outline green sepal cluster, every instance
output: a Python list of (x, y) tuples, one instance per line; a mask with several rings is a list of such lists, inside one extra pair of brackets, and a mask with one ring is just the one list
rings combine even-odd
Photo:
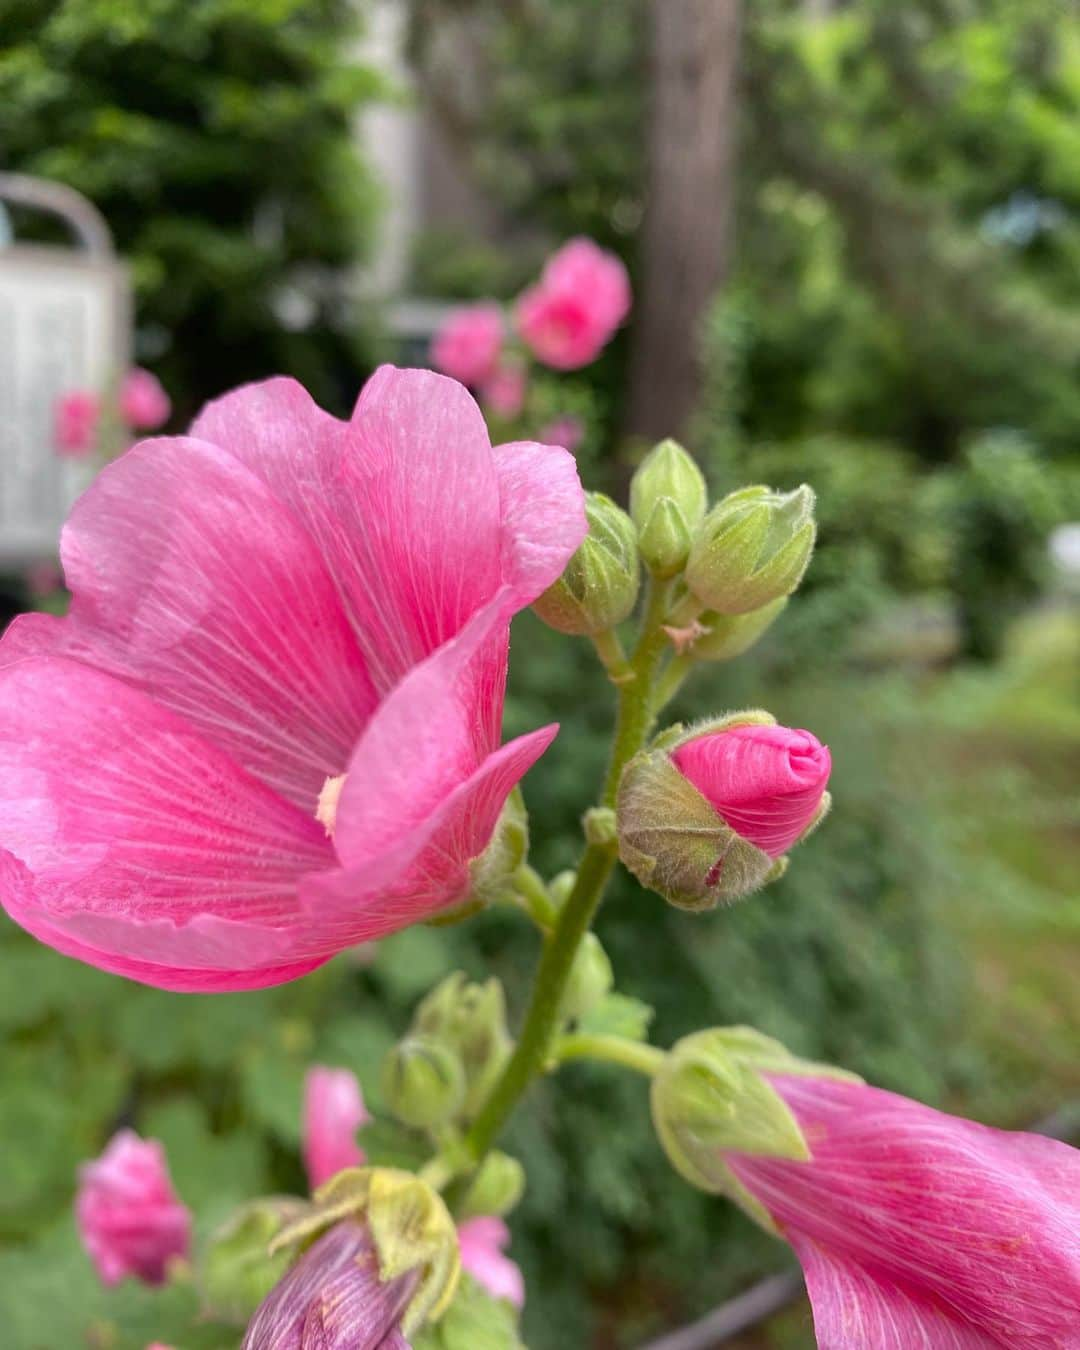
[(658, 444), (646, 457), (632, 477), (630, 487), (630, 514), (637, 532), (638, 549), (643, 562), (657, 578), (666, 579), (676, 576), (686, 564), (695, 532), (705, 515), (707, 504), (707, 487), (700, 469), (683, 447), (673, 440), (667, 439)]
[(204, 1311), (212, 1318), (243, 1326), (290, 1265), (292, 1257), (286, 1249), (269, 1254), (270, 1244), (285, 1228), (307, 1212), (307, 1202), (288, 1196), (270, 1196), (253, 1201), (238, 1210), (212, 1234), (202, 1253), (197, 1272), (200, 1296)]
[(565, 634), (594, 636), (611, 629), (630, 614), (636, 602), (640, 584), (640, 570), (636, 532), (630, 517), (610, 498), (600, 492), (586, 493), (587, 535), (570, 560), (561, 577), (534, 602), (534, 611), (550, 627)]

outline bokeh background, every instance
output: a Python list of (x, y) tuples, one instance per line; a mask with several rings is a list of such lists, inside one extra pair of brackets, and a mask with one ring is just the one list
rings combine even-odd
[[(831, 744), (836, 808), (780, 884), (732, 911), (699, 919), (675, 912), (622, 878), (598, 922), (625, 993), (653, 1005), (660, 1044), (706, 1024), (750, 1020), (806, 1055), (839, 1061), (878, 1083), (1002, 1126), (1021, 1126), (1080, 1101), (1080, 631), (1077, 527), (1080, 502), (1080, 13), (1046, 0), (354, 0), (0, 0), (0, 167), (73, 185), (98, 205), (132, 271), (135, 358), (165, 382), (179, 430), (205, 399), (242, 380), (288, 371), (340, 413), (378, 359), (423, 362), (438, 306), (481, 296), (511, 301), (557, 243), (583, 232), (626, 259), (637, 297), (631, 321), (593, 367), (551, 380), (550, 405), (583, 417), (582, 476), (618, 496), (650, 441), (673, 431), (699, 456), (717, 493), (750, 481), (816, 487), (821, 541), (805, 587), (754, 654), (697, 675), (677, 705), (683, 715), (759, 703)], [(227, 997), (165, 996), (63, 960), (0, 920), (0, 1338), (10, 1350), (139, 1350), (154, 1338), (187, 1350), (228, 1344), (191, 1325), (191, 1291), (100, 1290), (77, 1244), (71, 1214), (75, 1170), (123, 1122), (165, 1141), (178, 1188), (206, 1228), (249, 1195), (303, 1188), (297, 1153), (301, 1075), (312, 1059), (356, 1068), (378, 1113), (378, 1062), (421, 994), (448, 968), (501, 974), (516, 1015), (537, 950), (533, 935), (511, 915), (491, 913), (458, 928), (413, 930), (281, 990)], [(530, 1189), (511, 1226), (530, 1289), (524, 1328), (532, 1350), (629, 1350), (698, 1316), (789, 1258), (732, 1210), (683, 1186), (651, 1137), (642, 1084), (603, 1068), (570, 1068), (535, 1091), (506, 1145), (528, 1162)], [(538, 867), (567, 867), (606, 752), (611, 698), (591, 651), (524, 616), (516, 624), (508, 732), (558, 716), (564, 732), (527, 782)], [(792, 1350), (813, 1344), (807, 1309), (799, 1304), (738, 1344)], [(8, 563), (4, 615), (36, 604), (24, 570)], [(19, 238), (41, 238), (33, 216), (10, 213)]]

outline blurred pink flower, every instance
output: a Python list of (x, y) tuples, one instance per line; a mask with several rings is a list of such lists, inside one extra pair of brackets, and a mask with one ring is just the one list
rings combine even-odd
[(443, 323), (432, 344), (432, 361), (437, 370), (469, 386), (478, 387), (494, 375), (502, 349), (504, 328), (503, 316), (499, 305), (492, 302), (482, 302), (453, 309)]
[(156, 430), (168, 420), (171, 412), (171, 400), (158, 379), (150, 371), (135, 367), (127, 373), (121, 385), (119, 396), (119, 409), (122, 420), (133, 430)]
[(538, 440), (543, 443), (562, 447), (573, 454), (584, 438), (585, 426), (579, 418), (569, 414), (559, 417), (542, 427), (538, 434)]
[(1038, 1135), (998, 1131), (942, 1113), (889, 1092), (833, 1079), (769, 1074), (769, 1079), (795, 1115), (813, 1155), (809, 1163), (730, 1153), (725, 1158), (740, 1182), (773, 1218), (803, 1264), (820, 1350), (910, 1350), (917, 1346), (975, 1350), (1073, 1350), (1080, 1346), (1080, 1151)]
[(348, 947), (407, 926), (462, 900), (471, 886), (470, 864), (488, 845), (508, 793), (555, 736), (551, 725), (499, 748), (510, 618), (557, 578), (585, 532), (583, 496), (573, 462), (562, 450), (527, 443), (491, 447), (480, 411), (462, 386), (430, 372), (381, 369), (364, 388), (350, 423), (325, 415), (292, 380), (275, 380), (239, 389), (206, 407), (188, 436), (143, 441), (102, 472), (71, 513), (60, 547), (73, 607), (67, 619), (21, 615), (0, 641), (0, 900), (11, 916), (45, 943), (96, 966), (167, 989), (212, 991), (261, 987), (302, 975)]
[(595, 360), (630, 311), (631, 295), (628, 275), (622, 261), (587, 238), (578, 237), (564, 244), (546, 263), (539, 282), (519, 296), (515, 312), (517, 325), (522, 337), (539, 360), (552, 368), (564, 370), (581, 368)]
[(520, 1268), (502, 1250), (509, 1244), (510, 1234), (506, 1224), (499, 1217), (478, 1217), (463, 1222), (457, 1230), (462, 1265), (487, 1292), (496, 1298), (507, 1299), (520, 1309), (524, 1305), (525, 1297), (524, 1279)]
[(24, 580), (28, 591), (33, 598), (40, 599), (52, 595), (63, 586), (63, 575), (58, 565), (52, 561), (40, 561), (29, 566), (24, 573)]
[(522, 410), (527, 388), (527, 377), (523, 368), (518, 364), (503, 363), (480, 386), (480, 399), (486, 409), (504, 419), (515, 419)]
[(342, 1169), (363, 1165), (365, 1154), (356, 1141), (356, 1131), (371, 1118), (365, 1107), (360, 1086), (356, 1077), (350, 1070), (313, 1066), (305, 1077), (303, 1136), (303, 1155), (310, 1187), (313, 1191)]
[(56, 400), (54, 411), (54, 437), (56, 450), (62, 455), (73, 458), (85, 457), (93, 452), (96, 446), (101, 409), (100, 400), (92, 391), (78, 390), (63, 395)]
[(378, 1257), (365, 1225), (348, 1219), (327, 1230), (304, 1253), (265, 1298), (250, 1321), (240, 1350), (410, 1350), (399, 1327), (422, 1273), (418, 1269), (383, 1281), (380, 1277)]
[(737, 725), (702, 734), (681, 744), (671, 756), (676, 767), (709, 802), (732, 830), (773, 858), (782, 855), (810, 826), (823, 798), (831, 769), (830, 752), (809, 732), (776, 725)]
[(151, 1285), (165, 1281), (169, 1260), (188, 1256), (191, 1237), (191, 1217), (173, 1190), (162, 1145), (155, 1141), (144, 1141), (131, 1130), (122, 1130), (114, 1136), (100, 1158), (80, 1168), (75, 1214), (82, 1241), (105, 1285), (114, 1285), (130, 1274)]

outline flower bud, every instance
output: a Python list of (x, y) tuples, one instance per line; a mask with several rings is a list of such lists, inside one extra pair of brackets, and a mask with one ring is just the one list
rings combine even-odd
[(706, 515), (694, 539), (685, 573), (687, 586), (706, 608), (725, 614), (740, 614), (757, 610), (782, 596), (788, 595), (798, 586), (810, 559), (816, 534), (813, 491), (804, 484), (791, 493), (779, 493), (763, 486), (748, 487), (728, 495)]
[(507, 798), (490, 841), (485, 849), (470, 865), (473, 881), (470, 899), (485, 905), (497, 902), (513, 892), (513, 874), (527, 856), (529, 845), (528, 815), (520, 787), (515, 787)]
[(587, 536), (570, 560), (561, 578), (540, 596), (533, 607), (540, 618), (557, 631), (573, 635), (594, 635), (608, 630), (626, 618), (636, 603), (640, 579), (636, 534), (630, 518), (608, 497), (598, 492), (586, 495), (586, 512), (589, 528)]
[(285, 1226), (307, 1212), (306, 1203), (293, 1197), (267, 1197), (250, 1203), (238, 1211), (211, 1237), (202, 1259), (199, 1273), (202, 1298), (207, 1309), (216, 1319), (244, 1324), (285, 1272), (293, 1256), (285, 1250), (269, 1255), (270, 1244)]
[(787, 606), (788, 598), (783, 596), (760, 608), (744, 614), (730, 615), (708, 612), (700, 617), (705, 632), (694, 641), (690, 650), (694, 659), (719, 662), (732, 660), (748, 651), (767, 631)]
[(501, 984), (494, 977), (482, 984), (469, 983), (461, 972), (457, 972), (440, 983), (420, 1004), (414, 1017), (413, 1030), (416, 1035), (440, 1042), (456, 1053), (465, 1072), (465, 1094), (461, 1110), (469, 1118), (479, 1109), (511, 1053), (512, 1043), (506, 1024), (505, 1001)]
[(453, 1298), (461, 1270), (456, 1229), (441, 1197), (418, 1176), (388, 1168), (361, 1168), (336, 1174), (318, 1193), (303, 1215), (285, 1227), (271, 1245), (270, 1253), (307, 1248), (260, 1305), (250, 1322), (241, 1350), (305, 1350), (317, 1344), (321, 1350), (385, 1350), (442, 1315)]
[(707, 489), (703, 475), (691, 456), (674, 440), (668, 439), (656, 446), (646, 457), (633, 476), (630, 487), (630, 513), (638, 534), (638, 546), (642, 558), (653, 573), (663, 579), (676, 575), (686, 563), (694, 532), (704, 517), (707, 504)]
[(567, 1021), (580, 1019), (599, 1003), (612, 988), (614, 983), (614, 976), (611, 962), (595, 934), (589, 932), (582, 941), (575, 955), (560, 1005), (560, 1016)]
[(381, 1085), (388, 1108), (401, 1121), (416, 1128), (432, 1128), (452, 1118), (460, 1110), (465, 1094), (464, 1072), (460, 1059), (449, 1046), (429, 1038), (410, 1036), (390, 1049), (383, 1061)]
[(622, 773), (617, 802), (620, 858), (642, 883), (683, 908), (702, 910), (742, 897), (784, 872), (784, 852), (818, 823), (828, 808), (829, 752), (810, 733), (781, 727), (765, 712), (738, 713), (692, 730), (636, 756)]
[(460, 1218), (465, 1219), (480, 1216), (504, 1216), (514, 1209), (524, 1193), (526, 1181), (524, 1168), (518, 1160), (496, 1149), (487, 1155), (476, 1174), (462, 1204)]

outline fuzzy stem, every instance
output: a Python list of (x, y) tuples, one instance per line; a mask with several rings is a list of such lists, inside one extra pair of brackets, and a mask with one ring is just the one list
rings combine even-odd
[(650, 1077), (654, 1076), (661, 1066), (665, 1058), (664, 1051), (649, 1045), (613, 1035), (579, 1033), (566, 1034), (557, 1040), (554, 1053), (557, 1060), (561, 1062), (577, 1059), (589, 1059), (613, 1063)]

